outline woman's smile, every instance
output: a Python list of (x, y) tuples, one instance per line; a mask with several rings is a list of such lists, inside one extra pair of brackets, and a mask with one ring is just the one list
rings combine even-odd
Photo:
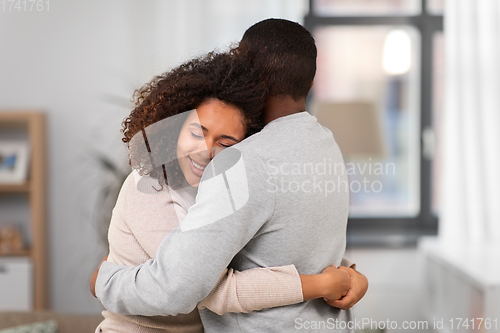
[(193, 173), (198, 176), (201, 177), (206, 166), (206, 165), (207, 164), (203, 165), (200, 163), (195, 162), (192, 158), (188, 156), (189, 162), (190, 160), (190, 165)]

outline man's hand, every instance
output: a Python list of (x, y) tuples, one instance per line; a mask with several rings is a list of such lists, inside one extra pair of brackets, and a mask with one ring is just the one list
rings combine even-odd
[(345, 310), (349, 309), (359, 301), (365, 294), (368, 288), (368, 281), (366, 277), (362, 274), (352, 268), (348, 268), (340, 266), (337, 268), (348, 272), (351, 278), (351, 287), (345, 296), (338, 300), (331, 299), (325, 298), (325, 300), (329, 305)]
[(90, 290), (93, 296), (96, 297), (95, 286), (99, 270), (103, 262), (107, 260), (108, 256), (105, 256), (101, 262), (98, 267), (92, 274), (90, 278)]

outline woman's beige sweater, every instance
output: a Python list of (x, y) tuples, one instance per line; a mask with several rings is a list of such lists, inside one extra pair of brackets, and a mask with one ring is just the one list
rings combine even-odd
[[(141, 176), (134, 170), (124, 182), (114, 209), (108, 233), (109, 247), (108, 261), (123, 265), (138, 266), (155, 257), (156, 251), (163, 238), (183, 220), (189, 207), (194, 203), (196, 188), (188, 186), (175, 191), (169, 187), (165, 187), (160, 191), (151, 190), (153, 186), (158, 189), (162, 188), (156, 180), (148, 176)], [(198, 308), (207, 308), (218, 314), (229, 312), (248, 312), (261, 309), (298, 303), (303, 301), (301, 281), (298, 273), (293, 264), (288, 266), (249, 269), (241, 272), (230, 269), (225, 271), (212, 291), (198, 306)], [(104, 319), (95, 332), (124, 332), (145, 333), (168, 332), (204, 332), (197, 309), (187, 315), (147, 317), (119, 315), (106, 310), (102, 312)]]

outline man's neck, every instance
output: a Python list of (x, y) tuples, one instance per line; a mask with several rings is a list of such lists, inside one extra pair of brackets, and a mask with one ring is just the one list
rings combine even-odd
[(292, 96), (272, 96), (274, 97), (269, 97), (266, 103), (266, 108), (264, 116), (264, 123), (267, 124), (272, 121), (279, 118), (300, 112), (306, 111), (306, 99), (304, 98), (297, 101), (292, 98)]

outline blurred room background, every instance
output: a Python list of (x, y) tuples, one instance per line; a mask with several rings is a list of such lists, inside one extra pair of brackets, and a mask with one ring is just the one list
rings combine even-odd
[[(124, 175), (128, 175), (127, 152), (121, 141), (120, 124), (132, 109), (131, 94), (151, 78), (195, 56), (234, 45), (249, 26), (265, 18), (280, 17), (299, 22), (312, 32), (318, 47), (318, 70), (307, 109), (333, 132), (350, 171), (350, 202), (347, 257), (356, 262), (358, 270), (368, 277), (370, 285), (366, 296), (354, 309), (355, 316), (380, 321), (409, 322), (428, 321), (429, 329), (392, 328), (387, 331), (432, 331), (436, 319), (446, 318), (442, 332), (455, 328), (448, 318), (500, 317), (499, 267), (500, 215), (500, 176), (496, 169), (500, 162), (500, 98), (500, 0), (253, 0), (59, 1), (42, 0), (22, 2), (5, 0), (0, 7), (0, 240), (20, 236), (23, 247), (4, 251), (0, 258), (0, 311), (46, 309), (61, 313), (98, 314), (103, 307), (89, 292), (87, 279), (107, 252), (106, 233), (110, 210)], [(23, 177), (11, 184), (1, 178), (10, 149), (28, 155)], [(30, 142), (23, 148), (15, 143)], [(483, 331), (469, 328), (457, 331)]]

